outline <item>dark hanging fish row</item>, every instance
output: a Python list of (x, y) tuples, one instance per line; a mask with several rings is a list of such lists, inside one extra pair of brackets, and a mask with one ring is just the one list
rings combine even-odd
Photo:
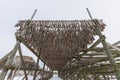
[[(30, 21), (28, 20), (26, 24), (26, 25), (31, 24), (29, 25), (40, 27), (53, 28), (74, 28), (87, 27), (91, 27), (95, 26), (95, 23), (91, 20), (65, 20), (67, 21), (63, 20), (34, 20)], [(25, 22), (27, 21), (25, 20), (21, 20), (14, 26), (22, 26), (24, 23)], [(98, 20), (99, 23), (102, 27), (106, 25), (101, 21), (103, 20)]]
[[(23, 21), (24, 20), (20, 21), (15, 25), (19, 28), (18, 29), (17, 34), (20, 34), (22, 30), (27, 26), (29, 26), (25, 35), (24, 40), (35, 50), (42, 53), (41, 56), (45, 61), (46, 59), (46, 63), (54, 69), (55, 68), (57, 69), (58, 65), (59, 67), (63, 67), (60, 65), (66, 64), (69, 60), (71, 58), (75, 55), (82, 51), (87, 49), (87, 45), (92, 43), (94, 39), (95, 31), (95, 26), (96, 26), (92, 20), (87, 20), (79, 21), (81, 20), (58, 21), (47, 21), (49, 20), (44, 21), (40, 20), (28, 21), (25, 26), (25, 27), (21, 26), (24, 24), (25, 20)], [(100, 25), (99, 27), (102, 32), (105, 26), (105, 24), (101, 21), (103, 20), (98, 20), (98, 21)], [(57, 64), (57, 60), (58, 62), (60, 64)], [(52, 60), (49, 60), (50, 59)], [(61, 60), (62, 59), (64, 60)]]

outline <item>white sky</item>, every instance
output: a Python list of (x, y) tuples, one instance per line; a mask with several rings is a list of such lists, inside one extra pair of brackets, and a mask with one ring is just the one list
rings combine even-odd
[[(12, 50), (16, 42), (14, 34), (16, 32), (16, 28), (14, 26), (17, 22), (18, 20), (25, 19), (29, 19), (31, 16), (34, 10), (35, 9), (37, 8), (38, 10), (36, 15), (34, 19), (72, 19), (72, 20), (79, 19), (89, 19), (89, 17), (86, 11), (86, 7), (88, 7), (90, 10), (94, 18), (103, 19), (106, 24), (108, 25), (105, 30), (104, 33), (106, 35), (107, 39), (108, 42), (113, 43), (119, 40), (120, 40), (119, 29), (120, 31), (120, 0), (0, 0), (0, 37), (0, 57), (1, 57), (6, 54), (11, 50)], [(29, 54), (29, 53), (30, 52), (26, 53)], [(27, 52), (26, 50), (25, 52)]]

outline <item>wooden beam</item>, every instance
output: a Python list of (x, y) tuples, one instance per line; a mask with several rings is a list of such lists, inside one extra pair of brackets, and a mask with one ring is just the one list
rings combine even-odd
[(72, 62), (73, 64), (76, 60), (80, 59), (83, 55), (85, 55), (91, 50), (98, 45), (101, 41), (105, 39), (105, 36), (103, 36), (99, 39), (91, 46), (82, 54), (78, 55), (77, 59), (70, 61), (67, 65), (67, 66), (71, 64)]
[[(14, 48), (11, 53), (5, 65), (8, 66), (11, 64), (17, 51), (20, 41), (17, 41)], [(4, 80), (6, 75), (8, 71), (8, 70), (3, 69), (0, 75), (0, 80)], [(22, 31), (20, 36), (22, 36), (23, 37), (26, 32), (26, 29), (30, 26), (26, 26), (28, 27), (25, 27), (26, 28)], [(37, 10), (35, 10), (30, 20), (32, 20)], [(28, 20), (22, 25), (24, 27), (25, 26)]]
[[(5, 66), (9, 66), (12, 62), (17, 51), (18, 47), (18, 43), (17, 42), (11, 53), (7, 60), (6, 64), (5, 65)], [(7, 74), (8, 70), (9, 69), (3, 69), (0, 75), (0, 80), (4, 80)]]
[(7, 80), (11, 80), (12, 74), (13, 74), (13, 70), (11, 70), (7, 78)]
[(21, 37), (16, 35), (17, 40), (18, 40), (24, 44), (34, 55), (38, 57), (40, 58), (39, 59), (49, 67), (45, 61), (40, 57), (39, 56), (39, 53), (38, 53), (33, 50), (34, 49), (30, 47), (28, 43), (27, 45), (27, 42)]
[[(39, 71), (43, 71), (41, 68), (36, 69), (36, 67), (31, 68), (27, 67), (27, 68), (20, 67), (19, 71), (20, 70), (24, 70), (33, 71), (31, 70), (35, 71), (35, 70)], [(0, 68), (6, 69), (6, 70), (10, 69), (11, 70), (15, 70), (17, 68), (14, 66), (0, 66)], [(52, 71), (50, 71), (44, 70), (45, 71), (43, 72), (48, 73), (52, 73)]]
[(114, 49), (118, 51), (120, 51), (120, 48), (117, 47), (107, 42), (106, 42), (108, 46), (113, 48)]
[[(21, 61), (21, 65), (25, 68), (26, 68), (25, 65), (25, 63), (23, 59), (21, 47), (19, 42), (19, 46), (18, 44), (19, 48), (18, 49)], [(26, 70), (23, 70), (25, 75), (25, 79), (28, 80), (28, 79), (27, 75)]]
[(0, 59), (0, 63), (4, 62), (5, 60), (6, 62), (9, 56), (12, 52), (11, 50), (10, 52), (5, 55), (5, 56)]
[[(104, 39), (102, 42), (104, 50), (105, 50), (107, 55), (112, 67), (113, 67), (116, 73), (117, 79), (120, 80), (120, 73), (117, 73), (120, 71), (117, 69), (117, 65), (112, 54), (109, 49), (108, 45)], [(96, 20), (94, 20), (94, 21), (97, 26), (96, 27), (97, 34), (100, 38), (102, 35), (102, 34), (99, 29), (98, 26), (100, 26)]]
[(84, 55), (87, 53), (99, 44), (101, 43), (101, 40), (102, 42), (105, 38), (105, 36), (101, 36), (100, 39), (99, 39), (91, 46), (81, 55), (80, 54), (79, 59)]
[(120, 44), (120, 41), (118, 41), (113, 44), (111, 44), (115, 46), (119, 44)]
[[(104, 50), (105, 50), (110, 62), (112, 67), (113, 67), (116, 73), (117, 79), (120, 80), (120, 72), (117, 68), (117, 65), (115, 61), (113, 56), (112, 55), (112, 54), (109, 49), (108, 44), (107, 46), (106, 40), (103, 40), (102, 43)], [(100, 26), (101, 26), (97, 20), (92, 18), (92, 16), (88, 8), (87, 7), (87, 11), (91, 19), (91, 21), (92, 19), (95, 24), (95, 27), (96, 33), (99, 37), (100, 39), (102, 35), (103, 37), (103, 35), (100, 30), (99, 27)]]
[[(39, 60), (41, 52), (40, 52), (38, 57), (37, 60), (37, 67), (34, 74), (33, 79), (34, 80), (36, 80), (36, 74), (39, 67)], [(40, 49), (40, 51), (41, 51), (41, 50)]]
[(43, 69), (41, 77), (43, 79), (45, 74), (44, 73), (45, 68), (45, 64), (44, 62)]
[[(21, 79), (24, 80), (26, 76), (25, 76)], [(30, 71), (29, 72), (25, 75), (29, 75)]]

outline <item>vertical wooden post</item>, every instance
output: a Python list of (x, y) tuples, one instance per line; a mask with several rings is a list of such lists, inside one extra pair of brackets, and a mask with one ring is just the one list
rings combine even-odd
[[(102, 41), (102, 43), (103, 47), (106, 52), (106, 56), (107, 55), (111, 65), (114, 69), (117, 77), (117, 80), (120, 80), (120, 73), (118, 69), (117, 70), (117, 65), (111, 52), (110, 51), (105, 39)], [(97, 20), (92, 18), (91, 14), (88, 8), (87, 7), (87, 11), (91, 19), (92, 21), (93, 19), (93, 22), (97, 25), (95, 27), (96, 33), (99, 37), (100, 38), (103, 36), (99, 28), (100, 25), (99, 24)]]

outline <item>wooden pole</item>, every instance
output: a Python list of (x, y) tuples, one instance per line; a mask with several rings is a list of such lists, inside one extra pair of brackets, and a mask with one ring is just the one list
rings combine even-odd
[[(5, 66), (9, 66), (12, 62), (17, 51), (18, 47), (18, 43), (17, 43), (11, 53), (9, 57), (8, 58), (7, 62), (6, 62)], [(0, 80), (4, 80), (7, 74), (8, 70), (9, 69), (3, 69), (0, 75)]]
[[(17, 41), (15, 46), (10, 55), (5, 65), (5, 66), (9, 66), (13, 61), (15, 55), (17, 51), (20, 41)], [(0, 80), (4, 80), (6, 75), (7, 75), (8, 70), (4, 69), (3, 69), (0, 75)], [(30, 26), (28, 26), (22, 31), (21, 36), (24, 36), (25, 32), (26, 34), (26, 29)], [(34, 17), (37, 11), (37, 9), (36, 9), (33, 14), (30, 20), (32, 20)], [(23, 26), (24, 27), (27, 21), (26, 21)]]
[[(111, 52), (110, 51), (105, 39), (103, 41), (102, 39), (102, 44), (105, 51), (106, 51), (106, 55), (107, 55), (111, 65), (114, 69), (116, 73), (117, 79), (118, 80), (120, 80), (120, 74), (118, 68), (117, 70), (117, 65)], [(97, 25), (95, 27), (96, 33), (99, 37), (100, 39), (101, 37), (102, 36), (103, 36), (99, 28), (100, 25), (99, 24), (97, 20), (92, 18), (92, 16), (88, 8), (86, 9), (91, 19), (92, 21), (93, 19), (93, 22)]]
[(13, 80), (15, 76), (19, 71), (20, 70), (20, 66), (18, 67), (17, 67), (12, 71), (14, 71), (12, 75), (10, 80)]
[(23, 68), (24, 66), (25, 70), (23, 70), (25, 75), (25, 79), (28, 80), (27, 73), (26, 72), (26, 68), (24, 60), (22, 54), (22, 52), (21, 47), (19, 42), (19, 48), (18, 49), (21, 61), (21, 64)]
[(8, 57), (12, 52), (11, 50), (10, 52), (5, 55), (5, 56), (0, 59), (0, 63), (4, 61), (7, 61)]
[(30, 70), (22, 79), (23, 80), (25, 79), (26, 75), (29, 75), (30, 74)]
[(84, 55), (87, 53), (99, 44), (101, 44), (99, 43), (105, 39), (105, 36), (103, 36), (99, 39), (92, 45), (81, 55), (80, 54), (79, 59)]
[(45, 68), (45, 64), (44, 62), (42, 74), (42, 79), (45, 78), (43, 76), (45, 75), (44, 72)]
[(39, 66), (39, 62), (40, 52), (39, 55), (37, 59), (37, 67), (34, 74), (33, 79), (34, 80), (36, 80), (36, 74), (38, 70)]
[(7, 78), (7, 80), (11, 80), (12, 74), (13, 74), (13, 70), (10, 70), (10, 72)]

